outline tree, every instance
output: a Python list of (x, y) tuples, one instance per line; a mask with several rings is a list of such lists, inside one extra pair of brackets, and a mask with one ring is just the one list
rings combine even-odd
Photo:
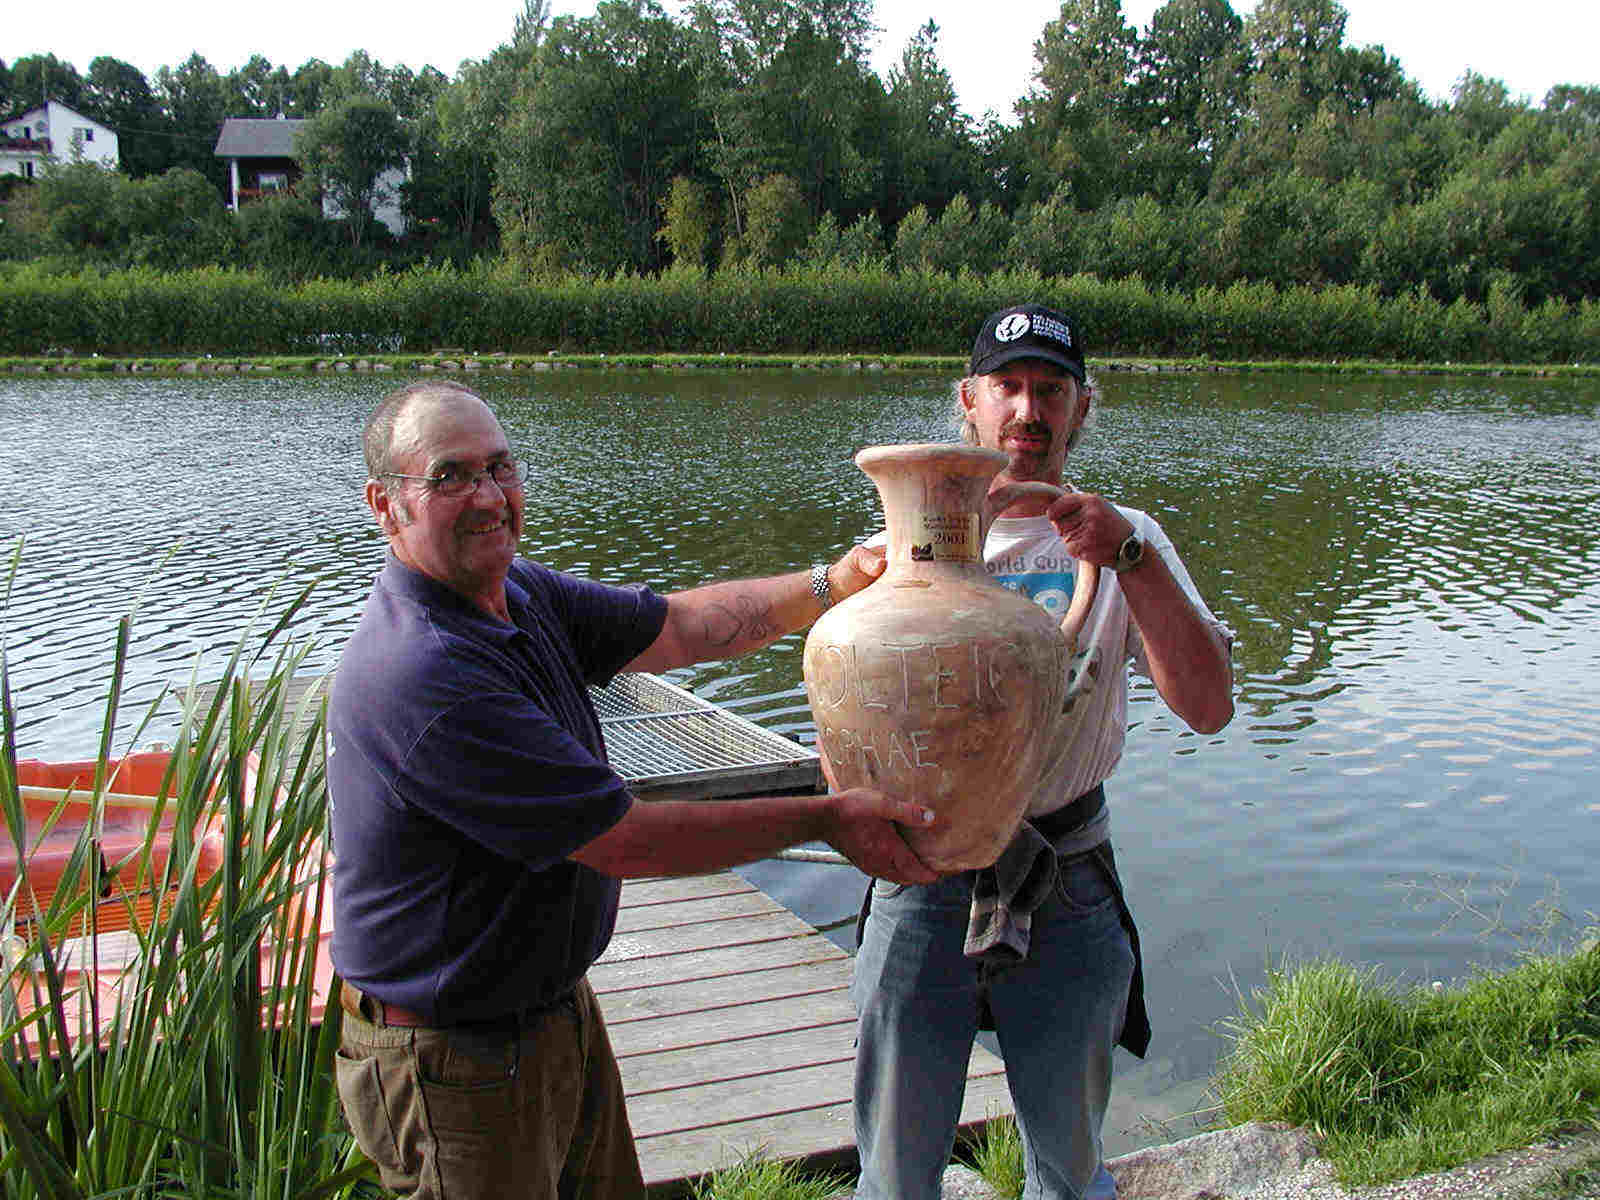
[(736, 124), (757, 150), (754, 158), (768, 175), (782, 173), (801, 187), (811, 221), (823, 211), (850, 213), (871, 205), (881, 180), (881, 158), (876, 137), (867, 136), (863, 125), (881, 127), (881, 122), (863, 120), (882, 96), (882, 85), (846, 42), (803, 19), (744, 95)]
[(217, 191), (202, 175), (188, 168), (174, 168), (162, 175), (136, 181), (89, 163), (53, 164), (43, 175), (39, 200), (50, 238), (67, 252), (113, 266), (145, 264), (162, 269), (180, 269), (230, 260), (234, 241), (233, 228)]
[(1011, 233), (1009, 221), (993, 204), (985, 203), (976, 212), (965, 194), (957, 194), (946, 207), (932, 227), (925, 265), (953, 274), (964, 269), (981, 273), (987, 272), (999, 265), (1001, 252)]
[(934, 242), (934, 224), (925, 205), (917, 205), (897, 224), (893, 237), (892, 258), (895, 268), (901, 272), (937, 269), (937, 248)]
[(217, 190), (202, 174), (186, 167), (176, 167), (166, 173), (129, 184), (131, 202), (128, 218), (130, 261), (167, 271), (230, 262), (237, 243), (236, 230)]
[(230, 72), (223, 80), (224, 101), (228, 117), (249, 118), (266, 118), (274, 116), (282, 109), (286, 90), (287, 74), (281, 81), (271, 62), (260, 54), (253, 54), (243, 66)]
[(1130, 84), (1135, 62), (1136, 34), (1124, 21), (1121, 0), (1064, 0), (1058, 18), (1047, 24), (1034, 48), (1036, 68), (1028, 93), (1018, 103), (1023, 135), (1031, 154), (1048, 166), (1044, 177), (1030, 180), (1028, 199), (1053, 189), (1057, 181), (1068, 182), (1080, 204), (1096, 207), (1102, 197), (1118, 193), (1127, 149), (1133, 138), (1131, 123), (1133, 93)]
[(227, 165), (213, 154), (223, 121), (229, 116), (227, 92), (224, 82), (215, 69), (202, 55), (194, 53), (177, 68), (160, 67), (156, 76), (156, 93), (171, 123), (171, 151), (167, 160), (173, 165), (189, 166), (205, 175), (219, 190), (227, 185)]
[(1013, 222), (1011, 241), (1007, 251), (1007, 261), (1017, 267), (1034, 270), (1046, 276), (1065, 277), (1087, 269), (1087, 240), (1083, 221), (1068, 189), (1064, 185), (1045, 200), (1020, 210)]
[(710, 256), (717, 218), (716, 207), (707, 189), (697, 181), (681, 175), (673, 178), (667, 197), (662, 203), (663, 225), (659, 236), (669, 247), (675, 264), (705, 268), (710, 265)]
[(1561, 84), (1549, 89), (1544, 100), (1543, 107), (1545, 112), (1561, 119), (1564, 126), (1575, 131), (1587, 130), (1592, 131), (1600, 127), (1600, 87), (1569, 84)]
[(300, 280), (327, 273), (337, 256), (330, 223), (323, 220), (319, 207), (308, 199), (288, 192), (265, 196), (241, 207), (235, 218), (242, 259), (248, 265), (284, 279)]
[(812, 232), (798, 258), (799, 262), (811, 268), (824, 268), (835, 265), (858, 271), (881, 268), (887, 265), (889, 257), (885, 244), (883, 224), (875, 211), (859, 218), (851, 225), (841, 230), (833, 213), (825, 213)]
[(40, 208), (44, 216), (48, 237), (62, 249), (91, 258), (110, 259), (125, 253), (129, 235), (128, 229), (132, 208), (130, 197), (131, 182), (119, 174), (90, 163), (57, 163), (49, 164), (41, 175)]
[(1486, 77), (1468, 68), (1455, 85), (1450, 108), (1457, 124), (1479, 145), (1488, 145), (1526, 106), (1513, 101), (1503, 81)]
[(523, 11), (515, 18), (511, 45), (514, 49), (531, 55), (541, 44), (547, 32), (551, 17), (551, 0), (524, 0)]
[(952, 78), (937, 57), (939, 27), (930, 19), (907, 43), (898, 62), (889, 72), (887, 83), (888, 110), (893, 122), (884, 150), (887, 198), (883, 209), (893, 222), (917, 203), (942, 208), (957, 194), (974, 192), (982, 185), (981, 164), (970, 121), (960, 110)]
[(810, 232), (811, 224), (804, 197), (795, 181), (781, 175), (772, 175), (751, 191), (747, 203), (748, 218), (743, 243), (746, 262), (755, 266), (772, 268), (781, 267), (797, 256), (806, 243)]
[(391, 103), (370, 95), (357, 95), (346, 99), (309, 120), (296, 136), (294, 153), (306, 177), (347, 216), (353, 247), (359, 247), (373, 220), (373, 205), (389, 198), (382, 176), (388, 169), (403, 166), (409, 142)]
[(786, 174), (800, 184), (813, 220), (825, 210), (845, 214), (869, 209), (882, 188), (881, 146), (888, 117), (883, 105), (883, 87), (867, 66), (869, 36), (874, 32), (870, 0), (696, 0), (691, 5), (689, 30), (701, 108), (712, 124), (705, 152), (710, 170), (719, 178), (736, 235), (744, 228), (743, 202), (759, 182), (773, 174)]
[(1348, 13), (1337, 0), (1260, 0), (1246, 25), (1255, 58), (1258, 81), (1286, 88), (1298, 99), (1301, 112), (1314, 112), (1324, 97), (1334, 90)]
[(493, 210), (508, 249), (525, 262), (558, 263), (590, 273), (654, 269), (662, 263), (662, 246), (656, 235), (672, 177), (692, 173), (703, 130), (686, 35), (651, 1), (602, 0), (592, 18), (557, 17), (502, 126), (497, 148)]
[(84, 81), (74, 65), (60, 60), (53, 54), (23, 56), (13, 61), (9, 72), (10, 108), (24, 111), (43, 106), (49, 100), (55, 100), (81, 110), (83, 106)]
[(303, 119), (312, 117), (335, 102), (335, 69), (329, 64), (313, 57), (297, 68), (289, 80), (288, 87), (286, 115)]
[[(440, 210), (448, 210), (452, 223), (473, 246), (486, 238), (494, 220), (491, 207), (497, 144), (519, 86), (519, 78), (532, 62), (534, 48), (502, 45), (484, 59), (463, 61), (453, 82), (441, 90), (434, 101), (433, 126), (439, 147), (437, 183)], [(418, 184), (425, 187), (429, 177), (419, 173)]]
[(1149, 29), (1138, 46), (1134, 105), (1147, 161), (1168, 163), (1162, 178), (1146, 178), (1144, 190), (1169, 197), (1186, 186), (1196, 195), (1205, 193), (1216, 158), (1238, 133), (1247, 103), (1249, 52), (1243, 40), (1243, 22), (1225, 0), (1170, 0), (1154, 13)]
[(121, 168), (134, 178), (158, 174), (170, 165), (171, 147), (168, 122), (144, 74), (130, 64), (108, 56), (100, 56), (91, 61), (84, 94), (85, 111), (118, 132)]

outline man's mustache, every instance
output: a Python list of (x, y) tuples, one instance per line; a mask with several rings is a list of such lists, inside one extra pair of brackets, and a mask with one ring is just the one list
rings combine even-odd
[(1001, 439), (1011, 436), (1018, 436), (1032, 438), (1042, 438), (1048, 443), (1053, 440), (1053, 434), (1049, 425), (1041, 421), (1027, 422), (1012, 420), (1001, 427), (1000, 434)]

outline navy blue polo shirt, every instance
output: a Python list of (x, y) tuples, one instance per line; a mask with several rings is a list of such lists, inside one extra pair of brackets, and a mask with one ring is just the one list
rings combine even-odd
[(493, 1018), (547, 1003), (576, 982), (605, 948), (614, 926), (621, 883), (570, 860), (570, 854), (618, 822), (632, 803), (623, 781), (609, 765), (587, 685), (605, 683), (654, 641), (666, 621), (666, 600), (644, 587), (612, 588), (517, 559), (505, 585), (513, 627), (494, 620), (443, 585), (403, 565), (391, 554), (342, 657), (331, 696), (329, 782), (334, 855), (332, 959), (341, 976), (386, 1002), (413, 1009), (441, 1025)]

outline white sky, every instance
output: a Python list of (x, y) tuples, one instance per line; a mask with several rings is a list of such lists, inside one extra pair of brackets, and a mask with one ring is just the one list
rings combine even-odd
[[(176, 66), (197, 50), (224, 74), (258, 52), (292, 70), (313, 56), (338, 65), (353, 49), (364, 49), (384, 65), (434, 66), (452, 77), (461, 59), (482, 57), (509, 37), (522, 0), (459, 0), (454, 4), (411, 7), (373, 0), (275, 0), (266, 7), (183, 0), (134, 5), (123, 0), (78, 0), (68, 20), (11, 21), (0, 35), (0, 59), (8, 64), (27, 54), (52, 52), (85, 73), (92, 58), (105, 53), (129, 62), (152, 79), (160, 66)], [(1600, 3), (1595, 0), (1523, 0), (1513, 6), (1487, 0), (1342, 0), (1348, 12), (1347, 45), (1381, 44), (1431, 96), (1445, 100), (1466, 67), (1505, 83), (1513, 96), (1539, 102), (1553, 83), (1600, 84)], [(1046, 22), (1059, 15), (1060, 0), (876, 0), (876, 21), (881, 27), (872, 66), (885, 76), (910, 36), (929, 16), (941, 26), (940, 57), (953, 78), (963, 110), (978, 119), (990, 108), (1009, 120), (1014, 101), (1026, 91), (1033, 69), (1032, 48)], [(1127, 21), (1142, 33), (1162, 0), (1123, 0)], [(554, 11), (592, 14), (595, 0), (554, 0)], [(1232, 0), (1241, 17), (1253, 9), (1256, 0)]]

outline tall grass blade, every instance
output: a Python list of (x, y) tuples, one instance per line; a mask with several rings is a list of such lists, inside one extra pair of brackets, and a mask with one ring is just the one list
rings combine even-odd
[[(209, 700), (201, 701), (195, 665), (172, 749), (136, 850), (102, 866), (97, 849), (119, 760), (113, 744), (133, 629), (131, 618), (120, 623), (93, 781), (71, 811), (90, 812), (43, 913), (34, 909), (20, 958), (9, 935), (29, 887), (27, 819), (16, 770), (16, 725), (0, 638), (0, 806), (19, 865), (17, 886), (3, 899), (8, 968), (0, 981), (0, 1152), (7, 1199), (122, 1195), (290, 1198), (345, 1196), (372, 1172), (344, 1129), (331, 1073), (341, 1010), (318, 1014), (314, 984), (319, 946), (328, 918), (324, 855), (326, 808), (323, 699), (314, 691), (292, 706), (290, 682), (311, 649), (283, 641), (311, 590), (306, 587), (276, 619), (259, 647), (247, 632), (232, 649)], [(127, 934), (107, 934), (112, 916), (131, 926)], [(247, 677), (243, 664), (271, 669), (261, 680)], [(159, 699), (138, 724), (138, 734), (150, 727)], [(103, 1003), (87, 980), (108, 988)]]

